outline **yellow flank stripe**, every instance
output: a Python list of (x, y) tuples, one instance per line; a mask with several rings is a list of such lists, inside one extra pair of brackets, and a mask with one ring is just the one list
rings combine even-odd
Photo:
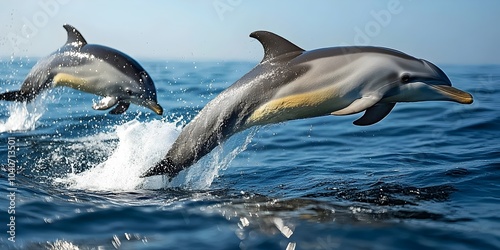
[(78, 89), (87, 82), (83, 79), (69, 74), (63, 73), (58, 73), (53, 79), (54, 85), (57, 86), (65, 86), (73, 88)]
[(319, 90), (300, 94), (292, 95), (269, 101), (261, 106), (256, 110), (252, 114), (249, 118), (248, 121), (253, 123), (265, 120), (265, 119), (277, 114), (278, 113), (288, 109), (293, 109), (307, 107), (315, 107), (332, 98), (332, 90), (324, 89)]

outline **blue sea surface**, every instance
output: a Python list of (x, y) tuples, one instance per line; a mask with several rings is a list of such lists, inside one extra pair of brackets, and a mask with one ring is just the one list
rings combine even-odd
[[(140, 174), (164, 156), (184, 125), (191, 120), (204, 105), (255, 66), (256, 62), (187, 62), (159, 61), (140, 61), (155, 81), (160, 104), (165, 108), (165, 115), (161, 117), (144, 108), (134, 105), (121, 117), (90, 108), (100, 97), (66, 88), (53, 89), (30, 104), (0, 102), (0, 226), (0, 249), (459, 249), (500, 249), (500, 66), (490, 65), (469, 66), (439, 65), (449, 76), (455, 87), (469, 92), (475, 97), (472, 105), (444, 102), (400, 103), (382, 122), (362, 128), (351, 123), (360, 115), (319, 117), (254, 128), (236, 135), (171, 182), (162, 177), (140, 178)], [(17, 89), (37, 59), (0, 60), (0, 92)], [(14, 160), (20, 171), (9, 179), (9, 159)]]

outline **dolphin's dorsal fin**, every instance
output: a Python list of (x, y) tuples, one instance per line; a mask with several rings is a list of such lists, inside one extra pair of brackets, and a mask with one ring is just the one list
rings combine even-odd
[(84, 38), (80, 32), (74, 27), (68, 24), (66, 24), (62, 26), (66, 29), (68, 36), (66, 44), (71, 44), (78, 47), (81, 47), (87, 44), (86, 40)]
[(265, 31), (256, 31), (252, 33), (251, 32), (250, 37), (257, 39), (261, 43), (264, 48), (265, 53), (262, 62), (267, 61), (284, 54), (292, 52), (303, 52), (304, 50), (282, 37), (271, 32)]

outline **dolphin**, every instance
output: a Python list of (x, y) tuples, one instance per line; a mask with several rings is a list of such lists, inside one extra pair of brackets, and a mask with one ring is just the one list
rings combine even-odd
[(152, 79), (140, 64), (129, 56), (117, 50), (100, 45), (88, 44), (80, 32), (70, 24), (63, 25), (68, 35), (67, 42), (60, 48), (48, 56), (40, 59), (31, 70), (18, 91), (5, 92), (0, 94), (0, 100), (24, 102), (30, 102), (41, 92), (52, 87), (65, 86), (104, 97), (99, 102), (94, 104), (93, 108), (97, 110), (105, 110), (114, 107), (109, 114), (123, 114), (132, 103), (149, 108), (159, 115), (163, 115), (163, 109), (157, 102), (156, 90)]
[(443, 71), (429, 61), (419, 59), (393, 49), (378, 47), (335, 47), (306, 51), (285, 39), (273, 33), (265, 31), (256, 31), (250, 35), (261, 43), (265, 52), (263, 60), (249, 72), (207, 104), (182, 131), (162, 161), (145, 172), (142, 176), (167, 175), (170, 179), (176, 176), (179, 172), (193, 164), (232, 135), (253, 126), (277, 123), (290, 120), (330, 115), (347, 115), (365, 112), (360, 118), (354, 121), (355, 125), (363, 126), (377, 123), (390, 113), (397, 102), (441, 101), (452, 101), (468, 105), (474, 101), (470, 94), (452, 87), (449, 79)]

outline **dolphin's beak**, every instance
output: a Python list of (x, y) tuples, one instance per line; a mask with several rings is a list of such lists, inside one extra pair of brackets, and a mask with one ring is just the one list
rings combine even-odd
[(160, 105), (153, 101), (149, 101), (145, 103), (145, 106), (150, 109), (154, 111), (156, 114), (161, 115), (163, 114), (163, 109)]
[(427, 85), (438, 91), (439, 93), (453, 101), (463, 104), (469, 104), (473, 103), (473, 99), (472, 95), (468, 93), (455, 88), (447, 85)]

